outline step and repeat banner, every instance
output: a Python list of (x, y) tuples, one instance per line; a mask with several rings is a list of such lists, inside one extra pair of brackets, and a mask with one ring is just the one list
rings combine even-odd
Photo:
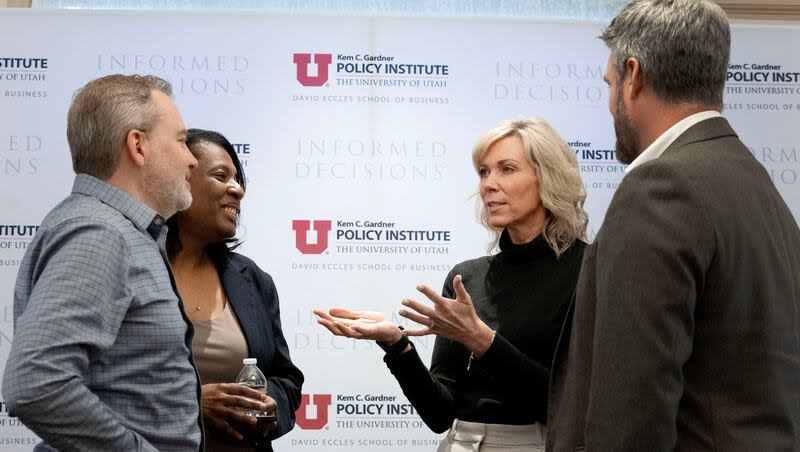
[[(598, 38), (602, 24), (502, 20), (293, 15), (246, 13), (6, 11), (0, 13), (0, 194), (4, 205), (0, 227), (0, 373), (5, 366), (13, 334), (12, 293), (20, 261), (43, 216), (70, 191), (73, 176), (65, 135), (67, 111), (73, 92), (89, 80), (110, 73), (154, 74), (172, 81), (176, 101), (187, 125), (221, 131), (233, 141), (245, 167), (249, 187), (242, 208), (243, 251), (274, 277), (280, 295), (283, 326), (293, 359), (307, 376), (296, 429), (275, 444), (281, 451), (431, 451), (442, 436), (428, 431), (382, 362), (382, 352), (372, 343), (334, 337), (317, 324), (311, 309), (339, 306), (382, 311), (406, 325), (396, 314), (403, 297), (419, 297), (414, 287), (421, 282), (439, 288), (455, 263), (484, 254), (490, 235), (476, 222), (477, 179), (469, 153), (479, 133), (509, 117), (544, 116), (576, 151), (587, 192), (591, 234), (597, 230), (625, 168), (615, 161), (613, 124), (608, 109), (608, 90), (602, 79), (608, 51)], [(724, 111), (758, 160), (764, 164), (795, 215), (800, 219), (800, 196), (797, 123), (800, 118), (800, 54), (786, 50), (800, 47), (800, 27), (736, 26)], [(37, 438), (9, 414), (0, 399), (0, 450), (30, 451)], [(413, 340), (426, 361), (430, 359), (433, 338)]]

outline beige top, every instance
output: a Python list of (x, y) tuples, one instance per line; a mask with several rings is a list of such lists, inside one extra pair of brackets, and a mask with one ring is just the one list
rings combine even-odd
[[(193, 356), (202, 384), (235, 382), (237, 376), (243, 365), (241, 360), (248, 357), (248, 348), (239, 324), (227, 301), (221, 314), (210, 320), (192, 321), (195, 331), (192, 343)], [(253, 451), (254, 448), (245, 443), (240, 444), (232, 443), (225, 434), (218, 431), (206, 422), (206, 451), (211, 452), (244, 451)]]

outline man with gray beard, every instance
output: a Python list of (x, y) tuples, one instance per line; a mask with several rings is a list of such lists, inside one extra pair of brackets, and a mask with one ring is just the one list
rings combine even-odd
[(722, 9), (709, 0), (634, 0), (615, 18), (601, 36), (611, 51), (605, 78), (610, 88), (610, 110), (615, 122), (618, 160), (629, 165), (593, 244), (586, 248), (571, 319), (563, 329), (553, 364), (546, 450), (555, 452), (578, 451), (800, 451), (800, 228), (765, 170), (744, 146), (721, 113), (730, 46), (730, 27)]
[(67, 135), (76, 176), (71, 194), (47, 215), (27, 250), (20, 268), (14, 295), (14, 337), (4, 376), (3, 393), (9, 412), (44, 440), (34, 450), (89, 451), (202, 451), (202, 428), (200, 416), (200, 388), (190, 351), (192, 329), (179, 300), (166, 259), (164, 219), (189, 206), (192, 200), (188, 179), (197, 162), (185, 145), (187, 131), (171, 95), (170, 83), (156, 77), (111, 75), (90, 82), (76, 94), (68, 114)]

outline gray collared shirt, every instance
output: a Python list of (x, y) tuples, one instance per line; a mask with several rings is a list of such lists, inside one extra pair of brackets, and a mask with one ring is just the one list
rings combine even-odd
[(71, 194), (48, 214), (28, 248), (18, 275), (14, 297), (15, 334), (6, 367), (2, 390), (10, 415), (16, 416), (47, 443), (38, 445), (37, 450), (112, 451), (198, 451), (202, 443), (198, 378), (190, 353), (192, 330), (173, 285), (164, 252), (166, 228), (157, 213), (122, 190), (91, 176), (78, 174)]

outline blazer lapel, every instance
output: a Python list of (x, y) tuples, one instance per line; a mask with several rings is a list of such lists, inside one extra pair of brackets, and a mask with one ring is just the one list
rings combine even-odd
[(246, 267), (240, 263), (234, 261), (231, 253), (222, 260), (220, 267), (220, 273), (224, 289), (231, 307), (239, 323), (248, 346), (249, 356), (257, 356), (261, 351), (256, 349), (264, 342), (260, 336), (261, 330), (256, 319), (264, 317), (257, 314), (257, 298), (252, 291), (254, 286), (253, 282), (249, 280), (245, 274)]

